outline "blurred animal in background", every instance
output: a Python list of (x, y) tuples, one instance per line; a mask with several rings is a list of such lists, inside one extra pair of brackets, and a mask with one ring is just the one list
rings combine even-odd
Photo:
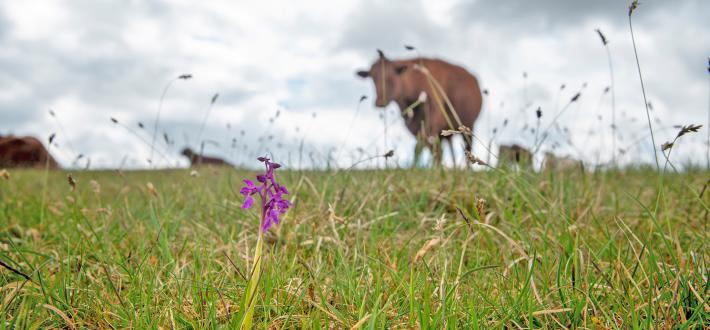
[(517, 168), (523, 170), (528, 170), (532, 168), (532, 156), (530, 151), (521, 146), (516, 144), (510, 145), (499, 145), (498, 162), (498, 167)]
[(543, 161), (542, 167), (542, 171), (566, 171), (577, 170), (584, 171), (584, 165), (583, 161), (573, 158), (569, 156), (559, 157), (554, 154), (550, 152), (546, 152)]
[(232, 166), (231, 164), (219, 158), (206, 156), (194, 153), (188, 146), (182, 150), (181, 154), (185, 156), (190, 160), (191, 166), (208, 165), (223, 165)]
[(0, 136), (0, 167), (43, 167), (48, 164), (50, 168), (55, 169), (59, 167), (58, 164), (49, 153), (42, 143), (37, 139), (33, 137)]
[[(455, 159), (451, 142), (451, 136), (443, 137), (439, 134), (444, 130), (457, 130), (461, 124), (471, 129), (481, 110), (482, 96), (477, 79), (464, 68), (438, 59), (418, 58), (403, 60), (389, 60), (382, 51), (378, 50), (379, 57), (369, 70), (358, 71), (357, 75), (363, 78), (371, 78), (375, 86), (376, 94), (375, 106), (385, 108), (392, 100), (398, 105), (407, 127), (417, 140), (415, 148), (413, 165), (417, 166), (419, 158), (424, 147), (430, 148), (435, 164), (440, 164), (442, 159), (441, 144), (442, 139), (448, 141), (455, 166)], [(464, 143), (466, 150), (471, 151), (471, 138), (466, 136)], [(446, 101), (447, 97), (451, 105)]]

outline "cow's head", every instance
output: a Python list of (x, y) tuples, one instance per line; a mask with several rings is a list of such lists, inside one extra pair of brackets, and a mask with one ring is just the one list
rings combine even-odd
[(358, 71), (357, 75), (363, 78), (371, 77), (375, 85), (377, 97), (375, 103), (376, 107), (386, 107), (391, 100), (395, 100), (399, 98), (403, 92), (401, 80), (401, 75), (406, 71), (407, 66), (387, 59), (381, 50), (377, 50), (380, 58), (372, 65), (369, 71)]

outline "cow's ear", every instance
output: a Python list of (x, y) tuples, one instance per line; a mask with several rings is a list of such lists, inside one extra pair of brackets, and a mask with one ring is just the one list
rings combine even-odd
[(407, 70), (407, 66), (405, 65), (400, 65), (402, 66), (397, 66), (395, 69), (395, 71), (398, 75), (403, 73)]
[(356, 74), (362, 78), (366, 78), (370, 76), (370, 73), (368, 71), (360, 70), (359, 72), (358, 70)]

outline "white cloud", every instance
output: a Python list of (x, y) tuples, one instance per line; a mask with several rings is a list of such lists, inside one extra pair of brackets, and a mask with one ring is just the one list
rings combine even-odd
[[(414, 44), (423, 55), (440, 57), (465, 66), (478, 75), (483, 87), (491, 91), (475, 129), (483, 140), (489, 141), (493, 127), (499, 127), (496, 142), (528, 144), (535, 137), (528, 128), (536, 126), (534, 111), (539, 105), (543, 111), (543, 128), (554, 115), (558, 97), (560, 108), (587, 82), (581, 99), (560, 118), (560, 127), (568, 127), (576, 147), (561, 147), (558, 152), (582, 156), (590, 162), (610, 147), (610, 98), (601, 94), (609, 82), (606, 55), (593, 29), (601, 28), (609, 38), (616, 78), (617, 122), (623, 132), (620, 147), (642, 139), (623, 159), (650, 162), (651, 148), (644, 136), (647, 124), (627, 25), (625, 7), (615, 1), (562, 5), (555, 1), (510, 3), (443, 1), (431, 2), (315, 1), (293, 2), (260, 1), (246, 5), (227, 1), (194, 2), (185, 0), (167, 3), (135, 1), (45, 1), (40, 4), (11, 1), (0, 3), (0, 38), (6, 46), (0, 49), (0, 132), (44, 136), (57, 130), (62, 151), (56, 156), (64, 166), (72, 163), (70, 154), (84, 153), (96, 166), (118, 166), (127, 155), (129, 166), (144, 166), (150, 150), (144, 142), (107, 120), (112, 116), (141, 134), (150, 134), (137, 128), (137, 121), (151, 129), (161, 93), (169, 80), (184, 72), (194, 74), (194, 80), (175, 82), (165, 98), (161, 127), (177, 144), (170, 147), (170, 165), (180, 159), (177, 153), (183, 144), (197, 145), (196, 135), (212, 94), (221, 93), (207, 124), (205, 138), (219, 143), (206, 148), (239, 164), (267, 150), (284, 159), (305, 152), (327, 157), (330, 149), (339, 147), (350, 129), (342, 164), (358, 159), (358, 147), (372, 154), (385, 150), (381, 110), (372, 108), (372, 99), (363, 102), (356, 120), (352, 121), (360, 94), (372, 95), (372, 83), (355, 78), (354, 70), (368, 66), (375, 57), (374, 48), (383, 48), (390, 57), (412, 56), (401, 45)], [(671, 125), (705, 122), (707, 107), (707, 59), (710, 42), (704, 15), (710, 5), (702, 1), (687, 1), (681, 5), (649, 0), (634, 15), (638, 49), (653, 116), (660, 119), (657, 145), (676, 134), (674, 129), (660, 130)], [(397, 146), (396, 156), (401, 164), (411, 159), (413, 140), (400, 121), (388, 128), (388, 146)], [(675, 158), (703, 163), (706, 133), (683, 136)], [(64, 130), (46, 113), (53, 108)], [(396, 118), (396, 109), (389, 108), (388, 119)], [(566, 139), (556, 134), (550, 141), (562, 142)], [(503, 119), (509, 118), (509, 127), (501, 130)], [(282, 111), (279, 118), (269, 122), (277, 110)], [(557, 92), (561, 83), (568, 85), (562, 93)], [(237, 148), (231, 149), (231, 139), (237, 139)], [(485, 153), (479, 144), (475, 153)]]

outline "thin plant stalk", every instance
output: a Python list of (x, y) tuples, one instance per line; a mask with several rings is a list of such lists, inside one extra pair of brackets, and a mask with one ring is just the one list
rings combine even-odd
[(167, 92), (173, 83), (178, 79), (180, 79), (176, 77), (168, 82), (161, 95), (159, 102), (158, 110), (156, 116), (153, 133), (150, 146), (151, 146), (150, 158), (151, 164), (151, 168), (153, 165), (153, 158), (155, 142), (157, 135), (158, 128), (162, 109), (163, 102)]
[(632, 10), (629, 11), (628, 19), (630, 32), (635, 58), (635, 60), (639, 76), (644, 102), (649, 130), (651, 134), (651, 140), (653, 148), (654, 154), (654, 158), (657, 170), (660, 172), (660, 165), (659, 160), (657, 154), (657, 148), (651, 120), (650, 116), (650, 112), (646, 95), (644, 82), (643, 81), (637, 49), (634, 36), (631, 16), (632, 14)]
[(153, 156), (157, 134), (163, 102), (168, 90), (174, 82), (180, 79), (185, 80), (193, 78), (191, 74), (183, 74), (179, 76), (170, 80), (164, 89), (161, 95), (159, 102), (158, 110), (156, 115), (156, 119), (154, 124), (154, 128), (151, 143), (151, 149), (150, 156), (151, 168), (154, 164), (153, 160)]
[(616, 146), (616, 140), (617, 136), (616, 132), (617, 128), (615, 118), (615, 97), (614, 74), (611, 54), (609, 49), (608, 44), (604, 44), (608, 60), (609, 69), (610, 75), (610, 90), (611, 94), (612, 122), (612, 158), (612, 166), (616, 167), (616, 155), (617, 151)]

